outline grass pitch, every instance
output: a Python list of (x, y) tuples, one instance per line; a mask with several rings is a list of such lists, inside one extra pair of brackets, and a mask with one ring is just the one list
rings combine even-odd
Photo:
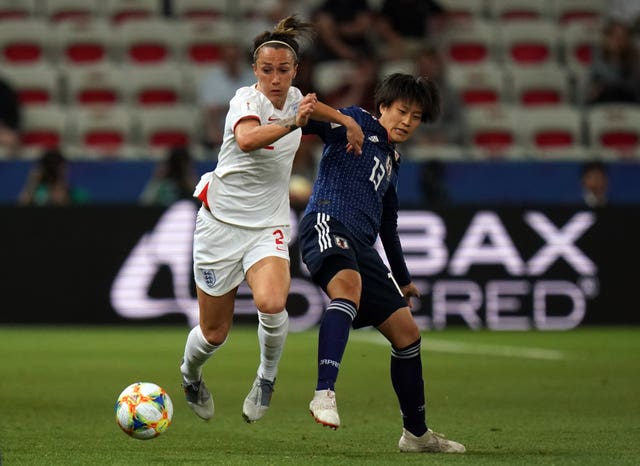
[[(226, 346), (206, 365), (204, 374), (216, 402), (216, 415), (210, 423), (199, 420), (187, 407), (179, 386), (178, 366), (188, 328), (82, 328), (0, 327), (0, 465), (132, 465), (227, 464), (236, 465), (467, 464), (628, 465), (640, 463), (640, 328), (587, 328), (566, 332), (476, 332), (460, 329), (423, 333), (423, 357), (429, 426), (466, 445), (467, 453), (460, 455), (400, 454), (396, 447), (402, 428), (398, 405), (389, 380), (389, 347), (372, 331), (352, 332), (336, 390), (343, 426), (335, 432), (314, 423), (307, 410), (315, 386), (316, 331), (289, 335), (270, 412), (259, 422), (248, 426), (241, 418), (241, 404), (253, 380), (258, 360), (256, 328), (234, 327)], [(134, 381), (152, 381), (164, 387), (173, 399), (175, 412), (172, 426), (162, 436), (146, 442), (129, 438), (116, 426), (113, 407), (117, 396), (123, 388)]]

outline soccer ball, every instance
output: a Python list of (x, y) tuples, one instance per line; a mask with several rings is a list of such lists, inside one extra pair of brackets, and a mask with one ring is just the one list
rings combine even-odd
[(173, 413), (172, 401), (166, 391), (154, 383), (138, 382), (127, 386), (118, 397), (115, 407), (116, 421), (121, 429), (127, 434), (134, 438), (144, 440), (154, 438), (164, 432), (170, 426)]

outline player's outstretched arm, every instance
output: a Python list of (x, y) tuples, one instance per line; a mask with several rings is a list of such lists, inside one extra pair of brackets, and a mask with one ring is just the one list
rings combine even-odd
[(353, 151), (357, 155), (361, 155), (362, 151), (362, 147), (364, 140), (364, 134), (359, 124), (351, 117), (342, 113), (335, 109), (319, 101), (318, 101), (314, 111), (311, 116), (313, 119), (326, 122), (330, 122), (339, 124), (345, 127), (347, 131), (347, 151), (349, 152)]

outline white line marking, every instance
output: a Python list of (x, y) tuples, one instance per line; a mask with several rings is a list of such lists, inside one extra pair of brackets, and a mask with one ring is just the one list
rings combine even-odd
[[(529, 359), (552, 360), (562, 360), (567, 358), (566, 354), (560, 350), (526, 347), (522, 347), (476, 343), (459, 342), (447, 340), (425, 339), (422, 344), (422, 351), (427, 352), (433, 351), (438, 352), (462, 354), (497, 356)], [(371, 333), (366, 332), (353, 332), (351, 338), (357, 341), (388, 345), (388, 341), (379, 333)]]

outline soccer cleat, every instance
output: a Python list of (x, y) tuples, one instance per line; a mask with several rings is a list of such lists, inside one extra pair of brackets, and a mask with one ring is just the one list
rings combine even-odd
[(331, 390), (316, 390), (314, 396), (309, 405), (309, 409), (316, 422), (331, 428), (336, 429), (340, 426), (340, 420), (337, 408), (335, 392)]
[(197, 382), (193, 383), (189, 383), (183, 378), (182, 388), (183, 388), (188, 406), (193, 410), (196, 415), (205, 420), (208, 420), (212, 418), (214, 414), (214, 405), (212, 397), (203, 380), (201, 379)]
[(417, 452), (440, 453), (463, 453), (466, 449), (462, 444), (445, 438), (444, 435), (434, 432), (429, 428), (426, 433), (419, 437), (417, 437), (403, 428), (403, 432), (398, 445), (401, 452)]
[(243, 410), (242, 415), (246, 422), (249, 423), (255, 422), (264, 416), (269, 406), (274, 389), (275, 380), (271, 381), (257, 376), (252, 387), (243, 404)]

